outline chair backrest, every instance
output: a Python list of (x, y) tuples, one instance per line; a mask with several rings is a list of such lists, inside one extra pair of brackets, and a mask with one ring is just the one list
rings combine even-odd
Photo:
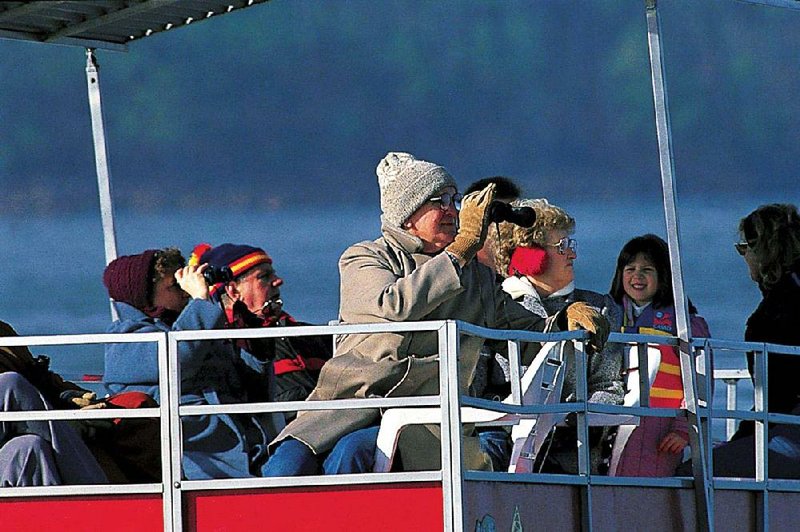
[[(564, 342), (547, 342), (541, 348), (532, 362), (526, 369), (520, 379), (521, 401), (522, 405), (545, 404), (549, 402), (558, 402), (563, 384), (563, 367), (565, 363), (564, 352)], [(503, 402), (509, 404), (513, 402), (512, 396), (508, 396)]]
[(640, 401), (642, 394), (640, 383), (640, 371), (644, 364), (643, 356), (647, 358), (646, 363), (649, 386), (654, 382), (661, 360), (661, 353), (657, 346), (651, 345), (645, 345), (646, 349), (640, 353), (639, 347), (643, 344), (639, 344), (631, 346), (626, 346), (625, 350), (626, 386), (626, 393), (623, 404), (626, 406), (636, 407), (640, 406)]
[[(575, 345), (571, 342), (546, 342), (522, 377), (522, 405), (543, 404), (559, 403), (561, 399), (565, 370), (566, 355)], [(527, 416), (512, 428), (512, 454), (509, 468), (509, 472), (531, 472), (534, 459), (542, 445), (547, 434), (553, 426), (565, 418), (565, 414), (550, 414), (546, 413), (531, 417)]]

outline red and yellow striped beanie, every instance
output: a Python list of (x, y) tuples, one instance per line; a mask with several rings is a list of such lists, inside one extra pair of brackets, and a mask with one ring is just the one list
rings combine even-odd
[[(196, 245), (189, 260), (189, 265), (199, 265), (207, 263), (210, 267), (219, 268), (228, 267), (235, 279), (260, 264), (266, 263), (271, 264), (272, 260), (263, 249), (246, 245), (226, 243), (213, 247), (206, 243)], [(211, 296), (216, 298), (215, 294), (222, 287), (221, 283), (209, 288)]]

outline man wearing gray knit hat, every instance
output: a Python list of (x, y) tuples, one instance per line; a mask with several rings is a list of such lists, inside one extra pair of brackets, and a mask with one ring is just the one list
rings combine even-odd
[[(493, 271), (473, 259), (484, 243), (489, 222), (489, 207), (495, 195), (495, 184), (464, 197), (460, 213), (457, 205), (460, 198), (453, 178), (442, 166), (418, 159), (405, 152), (390, 152), (380, 161), (376, 171), (381, 194), (382, 236), (376, 240), (358, 243), (347, 249), (340, 259), (340, 321), (346, 324), (454, 319), (496, 329), (551, 330), (584, 328), (591, 333), (590, 345), (600, 349), (608, 336), (608, 322), (597, 312), (584, 303), (570, 305), (556, 316), (544, 319), (524, 309), (496, 284)], [(388, 332), (341, 336), (337, 345), (337, 354), (323, 366), (318, 383), (308, 400), (317, 400), (437, 394), (438, 387), (438, 338), (435, 332)], [(272, 442), (273, 452), (265, 470), (265, 476), (299, 475), (320, 470), (327, 474), (371, 471), (381, 413), (376, 409), (304, 411)], [(404, 470), (438, 469), (440, 457), (437, 433), (420, 426), (405, 429), (399, 443)], [(465, 436), (463, 446), (465, 463), (469, 468), (490, 470), (507, 468), (508, 457), (495, 452), (496, 442)], [(459, 387), (466, 394), (483, 342), (480, 338), (464, 335), (460, 338)], [(538, 347), (529, 343), (522, 362), (529, 363)]]
[(413, 155), (401, 152), (390, 152), (379, 163), (376, 170), (381, 196), (381, 207), (385, 221), (392, 226), (399, 227), (421, 206), (431, 197), (435, 196), (439, 191), (448, 187), (457, 188), (455, 180), (443, 167), (433, 163), (416, 159)]

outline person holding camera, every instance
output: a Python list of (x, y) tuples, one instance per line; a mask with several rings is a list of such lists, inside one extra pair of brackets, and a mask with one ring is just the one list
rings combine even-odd
[[(621, 312), (611, 296), (576, 288), (574, 262), (577, 258), (577, 241), (571, 237), (575, 230), (575, 219), (558, 206), (550, 204), (546, 199), (525, 199), (515, 201), (511, 206), (532, 208), (536, 214), (534, 223), (529, 228), (505, 222), (500, 224), (499, 236), (495, 249), (498, 272), (507, 278), (502, 283), (503, 290), (527, 309), (542, 318), (552, 317), (577, 302), (582, 302), (603, 315), (616, 331), (622, 326)], [(620, 344), (609, 344), (603, 349), (590, 354), (587, 363), (588, 401), (607, 404), (622, 404), (625, 391), (622, 378), (623, 350)], [(542, 463), (534, 465), (537, 472), (576, 474), (578, 465), (575, 424), (567, 427), (555, 427), (551, 440), (544, 445), (548, 452)], [(594, 474), (607, 472), (611, 448), (609, 442), (612, 429), (604, 427), (590, 427), (591, 467)], [(575, 361), (568, 358), (561, 400), (565, 402), (576, 401)]]
[[(528, 312), (500, 290), (492, 271), (474, 259), (486, 236), (495, 184), (465, 197), (460, 211), (456, 181), (441, 165), (417, 159), (409, 153), (390, 152), (380, 162), (377, 169), (382, 214), (382, 236), (374, 241), (357, 243), (346, 250), (340, 259), (340, 318), (342, 323), (386, 323), (429, 320), (456, 319), (488, 327), (539, 330), (549, 327), (565, 329), (583, 328), (590, 331), (593, 344), (600, 349), (607, 339), (608, 323), (599, 313), (578, 302), (548, 320)], [(349, 334), (339, 340), (336, 354), (322, 369), (319, 381), (309, 400), (425, 395), (438, 392), (439, 350), (436, 332)], [(278, 476), (314, 473), (320, 466), (324, 474), (371, 471), (381, 413), (376, 409), (301, 412), (273, 443), (276, 448), (266, 467), (266, 474)], [(439, 468), (438, 430), (410, 426), (400, 438), (401, 463), (406, 471)], [(461, 338), (460, 387), (466, 393), (483, 339), (466, 336)], [(471, 469), (493, 469), (488, 449), (474, 438), (464, 438), (465, 463)]]
[[(103, 281), (121, 317), (108, 328), (110, 333), (157, 332), (192, 330), (222, 329), (226, 322), (224, 310), (210, 300), (208, 284), (203, 274), (208, 265), (186, 265), (179, 249), (165, 248), (117, 258), (104, 269)], [(284, 425), (281, 414), (223, 415), (184, 416), (182, 423), (184, 445), (183, 474), (186, 479), (199, 479), (258, 476), (266, 458), (266, 445)], [(180, 341), (178, 354), (181, 378), (181, 405), (209, 405), (252, 401), (253, 383), (259, 382), (262, 389), (269, 389), (271, 367), (268, 360), (259, 353), (237, 352), (229, 341)], [(153, 343), (106, 344), (105, 355), (105, 381), (109, 392), (141, 391), (159, 400), (157, 348)]]
[[(214, 247), (204, 243), (196, 246), (189, 260), (190, 265), (208, 264), (204, 274), (209, 282), (211, 298), (224, 308), (229, 328), (287, 327), (309, 324), (298, 321), (284, 310), (280, 288), (284, 282), (275, 270), (272, 258), (262, 249), (248, 245), (225, 243)], [(315, 387), (321, 366), (332, 356), (332, 335), (317, 335), (242, 340), (237, 340), (237, 347), (264, 360), (271, 360), (275, 377), (273, 390), (251, 390), (261, 394), (263, 401), (303, 401)], [(295, 418), (296, 412), (284, 412), (287, 422)]]

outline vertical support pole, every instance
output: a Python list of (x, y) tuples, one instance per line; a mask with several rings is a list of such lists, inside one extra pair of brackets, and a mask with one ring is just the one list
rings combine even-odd
[[(117, 250), (110, 182), (106, 144), (99, 83), (99, 68), (93, 48), (86, 48), (87, 61), (86, 66), (87, 86), (92, 128), (100, 206), (104, 240), (104, 245), (106, 265), (117, 257)], [(112, 319), (116, 320), (119, 316), (112, 301), (111, 306)]]
[(768, 512), (768, 493), (767, 489), (768, 471), (768, 430), (769, 426), (768, 419), (768, 356), (766, 344), (763, 344), (760, 352), (753, 353), (755, 357), (754, 394), (754, 411), (759, 415), (754, 424), (754, 433), (755, 481), (760, 483), (761, 490), (756, 496), (756, 530), (768, 530), (769, 517)]
[(684, 394), (690, 426), (690, 443), (692, 452), (693, 474), (695, 481), (695, 498), (698, 530), (706, 531), (714, 529), (713, 504), (713, 491), (710, 480), (701, 417), (698, 412), (696, 369), (693, 358), (693, 351), (689, 342), (690, 335), (687, 300), (685, 296), (680, 251), (672, 143), (661, 39), (660, 24), (657, 8), (657, 0), (645, 0), (649, 51), (662, 186), (672, 277)]
[(585, 348), (585, 340), (577, 340), (573, 342), (574, 359), (576, 363), (576, 401), (578, 408), (576, 414), (577, 422), (578, 466), (578, 474), (585, 479), (585, 484), (581, 488), (581, 498), (582, 532), (590, 532), (594, 529), (592, 525), (591, 462), (589, 439), (589, 425), (587, 411), (588, 390), (587, 375), (587, 360)]
[(444, 530), (459, 532), (464, 529), (463, 516), (463, 465), (461, 431), (460, 392), (458, 382), (459, 330), (456, 322), (448, 320), (438, 332), (438, 338), (440, 358), (439, 387), (442, 416), (441, 433), (443, 507), (444, 515)]
[[(725, 379), (724, 381), (726, 388), (726, 410), (737, 410), (737, 379)], [(726, 426), (726, 440), (730, 440), (736, 430), (736, 419), (731, 418), (727, 418), (725, 422)]]
[(649, 344), (641, 343), (636, 343), (638, 359), (637, 362), (639, 383), (640, 403), (640, 407), (649, 407), (650, 391), (650, 387), (649, 352)]
[(164, 532), (174, 532), (181, 529), (175, 529), (172, 517), (173, 507), (173, 486), (175, 481), (180, 479), (180, 473), (176, 476), (172, 467), (173, 440), (170, 436), (171, 432), (171, 405), (176, 399), (171, 396), (169, 382), (169, 357), (167, 333), (164, 333), (163, 338), (158, 341), (159, 385), (161, 452), (162, 492), (162, 505)]
[(171, 498), (172, 506), (169, 516), (165, 515), (165, 529), (168, 516), (171, 521), (171, 530), (175, 532), (181, 532), (183, 528), (183, 521), (182, 514), (183, 504), (181, 487), (182, 473), (182, 459), (183, 447), (179, 409), (181, 393), (180, 386), (180, 372), (178, 352), (179, 344), (171, 333), (167, 333), (168, 339), (168, 385), (169, 429), (171, 476), (169, 485), (165, 484), (164, 489), (171, 491)]
[(520, 343), (518, 340), (508, 340), (508, 353), (511, 389), (512, 401), (514, 405), (522, 405), (521, 379), (520, 368), (521, 364)]

